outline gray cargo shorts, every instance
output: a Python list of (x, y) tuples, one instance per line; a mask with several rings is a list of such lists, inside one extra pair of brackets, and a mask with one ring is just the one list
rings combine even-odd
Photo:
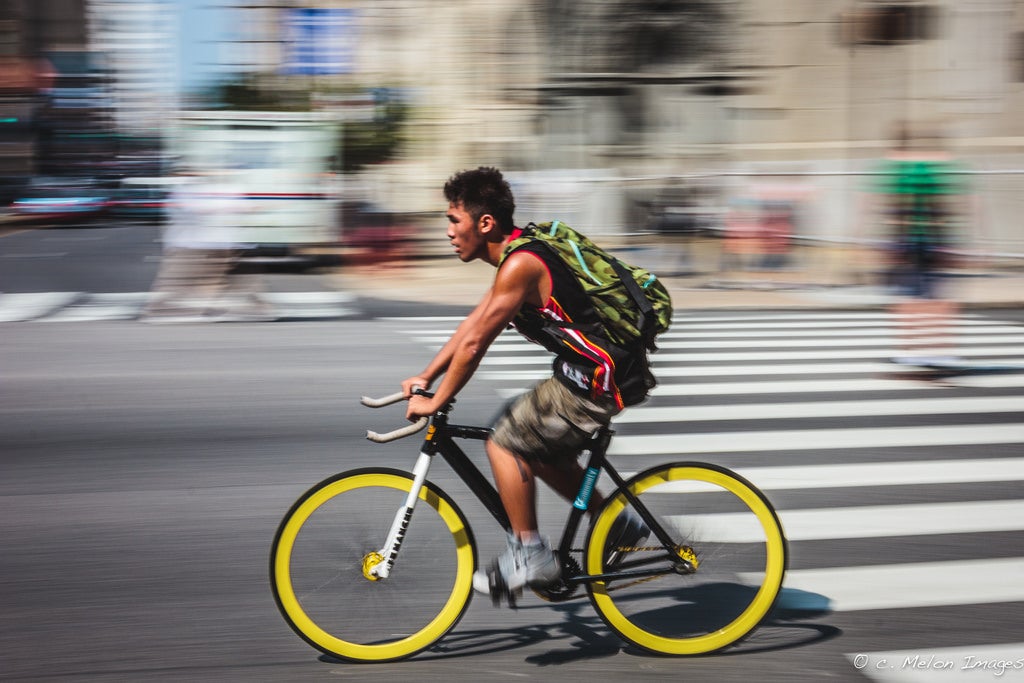
[(571, 391), (557, 379), (553, 377), (540, 383), (510, 404), (494, 424), (492, 439), (497, 445), (528, 460), (535, 460), (548, 464), (569, 467), (588, 442), (592, 434), (600, 427), (607, 424), (619, 410), (612, 399), (596, 402)]

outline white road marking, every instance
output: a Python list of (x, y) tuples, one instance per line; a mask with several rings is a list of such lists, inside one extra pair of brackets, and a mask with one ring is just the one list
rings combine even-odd
[(681, 433), (646, 435), (616, 435), (609, 450), (610, 455), (656, 455), (718, 453), (752, 451), (756, 452), (929, 446), (1012, 444), (1024, 444), (1024, 423), (977, 425), (832, 429), (786, 430), (687, 434)]

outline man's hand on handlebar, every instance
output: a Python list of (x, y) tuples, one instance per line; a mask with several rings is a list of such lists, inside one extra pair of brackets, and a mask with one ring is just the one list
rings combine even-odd
[(402, 391), (404, 396), (408, 398), (412, 397), (414, 389), (418, 387), (426, 390), (430, 388), (431, 382), (425, 378), (420, 376), (413, 376), (401, 382)]
[(403, 394), (409, 399), (406, 416), (408, 420), (413, 422), (422, 417), (431, 417), (441, 406), (435, 406), (435, 402), (429, 397), (413, 394), (417, 388), (425, 390), (429, 389), (431, 382), (427, 379), (421, 376), (416, 376), (406, 379), (401, 383)]
[(440, 406), (435, 406), (435, 399), (419, 395), (413, 395), (408, 402), (406, 416), (409, 421), (415, 421), (422, 417), (429, 417), (436, 413)]

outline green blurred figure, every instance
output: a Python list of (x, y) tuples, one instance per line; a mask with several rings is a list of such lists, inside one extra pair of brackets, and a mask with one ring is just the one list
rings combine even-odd
[(897, 362), (928, 365), (956, 363), (948, 328), (957, 311), (957, 303), (944, 293), (945, 270), (954, 264), (954, 252), (966, 213), (967, 185), (963, 167), (948, 153), (939, 149), (913, 148), (905, 134), (900, 134), (898, 146), (880, 162), (874, 191), (882, 200), (882, 213), (888, 246), (888, 284), (900, 299), (894, 308), (902, 339), (901, 355), (893, 359)]

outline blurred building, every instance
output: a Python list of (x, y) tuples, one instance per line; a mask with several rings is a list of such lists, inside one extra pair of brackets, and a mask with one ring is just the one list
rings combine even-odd
[(9, 201), (39, 168), (38, 157), (52, 146), (51, 119), (47, 105), (47, 93), (58, 84), (54, 60), (56, 55), (79, 54), (85, 49), (87, 40), (84, 17), (85, 0), (5, 0), (0, 6), (0, 202)]
[[(1018, 112), (1024, 100), (1024, 0), (460, 0), (207, 0), (206, 11), (229, 16), (211, 68), (227, 79), (270, 92), (290, 107), (329, 110), (352, 122), (379, 118), (383, 93), (408, 105), (400, 158), (366, 167), (347, 185), (373, 189), (374, 199), (397, 211), (435, 211), (438, 184), (455, 169), (484, 164), (498, 165), (515, 177), (525, 216), (557, 212), (598, 231), (631, 230), (650, 222), (649, 212), (665, 196), (698, 196), (724, 207), (736, 195), (766, 184), (812, 198), (800, 229), (820, 239), (844, 239), (854, 233), (859, 175), (892, 144), (892, 131), (899, 125), (940, 135), (971, 167), (993, 171), (986, 178), (993, 243), (1019, 241), (1009, 231), (1024, 167), (1024, 133)], [(146, 131), (176, 106), (174, 48), (183, 8), (201, 0), (89, 0), (87, 15), (82, 0), (8, 0), (0, 11), (0, 34), (4, 50), (31, 57), (45, 53), (43, 34), (69, 34), (58, 42), (95, 48), (118, 131)]]
[[(579, 215), (586, 224), (610, 229), (643, 221), (643, 210), (664, 186), (686, 177), (717, 185), (723, 194), (762, 180), (815, 186), (817, 201), (804, 225), (821, 238), (842, 238), (852, 231), (856, 174), (888, 148), (895, 125), (940, 132), (961, 156), (984, 159), (1008, 169), (1020, 167), (1023, 140), (1019, 112), (1024, 92), (1024, 4), (1017, 0), (736, 0), (469, 0), (455, 4), (432, 0), (314, 0), (254, 0), (235, 4), (234, 34), (223, 52), (227, 67), (284, 88), (299, 87), (320, 91), (319, 106), (360, 108), (360, 98), (330, 96), (329, 92), (354, 86), (390, 88), (413, 104), (402, 161), (365, 171), (369, 186), (391, 189), (386, 202), (403, 210), (424, 210), (436, 201), (436, 184), (455, 168), (495, 163), (524, 179), (522, 185), (552, 187), (553, 173), (562, 198), (568, 185), (576, 186), (576, 207), (595, 206)], [(319, 56), (330, 68), (296, 67), (296, 55)], [(303, 18), (324, 25), (300, 27)]]
[(114, 113), (115, 126), (120, 133), (144, 137), (159, 137), (167, 120), (178, 109), (178, 68), (177, 49), (178, 25), (176, 8), (170, 0), (90, 0), (88, 7), (90, 43), (92, 50), (102, 62), (107, 78), (107, 95)]

